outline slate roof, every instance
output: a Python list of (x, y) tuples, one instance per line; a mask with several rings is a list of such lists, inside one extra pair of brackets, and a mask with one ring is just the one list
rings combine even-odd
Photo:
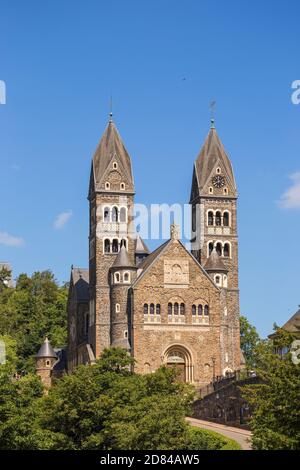
[(295, 333), (300, 332), (300, 308), (282, 327), (282, 329), (291, 333)]
[(208, 259), (203, 267), (208, 272), (212, 271), (213, 272), (228, 272), (228, 270), (217, 252), (215, 246)]
[(72, 267), (71, 274), (71, 278), (73, 282), (76, 293), (77, 300), (80, 301), (84, 301), (89, 300), (89, 270), (87, 269)]
[(149, 250), (147, 246), (140, 236), (138, 235), (135, 242), (135, 253), (138, 254), (149, 254)]
[(53, 348), (47, 337), (46, 338), (44, 342), (40, 348), (36, 356), (38, 358), (57, 358), (58, 357)]
[(123, 245), (120, 250), (113, 264), (112, 263), (112, 268), (119, 268), (132, 267), (134, 266), (130, 260), (126, 249), (124, 245)]
[(122, 164), (129, 184), (133, 186), (133, 178), (130, 157), (125, 147), (117, 129), (113, 121), (110, 121), (107, 126), (93, 157), (92, 168), (92, 175), (94, 179), (93, 182), (96, 188), (102, 183), (106, 170), (116, 154), (117, 155)]
[(236, 190), (236, 185), (233, 171), (231, 163), (229, 159), (222, 143), (218, 136), (216, 129), (212, 127), (209, 132), (204, 144), (195, 162), (195, 171), (200, 191), (203, 189), (211, 174), (211, 173), (218, 161), (221, 161), (223, 165), (225, 173), (233, 188)]

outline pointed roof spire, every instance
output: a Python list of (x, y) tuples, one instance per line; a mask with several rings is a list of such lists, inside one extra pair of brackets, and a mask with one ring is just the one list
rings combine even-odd
[(206, 184), (210, 179), (214, 168), (218, 165), (222, 167), (228, 182), (235, 193), (236, 189), (236, 185), (232, 166), (229, 158), (219, 137), (215, 128), (215, 122), (213, 117), (211, 120), (211, 127), (203, 146), (195, 162), (195, 172), (200, 192), (203, 190)]
[(141, 235), (137, 235), (135, 245), (135, 254), (149, 254), (149, 250), (147, 246), (140, 236)]
[(132, 192), (134, 191), (134, 187), (130, 156), (127, 151), (120, 136), (116, 126), (112, 119), (112, 110), (110, 113), (110, 119), (93, 157), (91, 178), (90, 183), (90, 190), (95, 187), (95, 190), (103, 190), (105, 186), (105, 182), (113, 159), (117, 161), (119, 166), (118, 171), (120, 174), (126, 185), (126, 190)]
[(228, 270), (217, 252), (215, 247), (214, 247), (207, 261), (203, 267), (208, 272), (228, 272)]
[(124, 245), (122, 245), (120, 250), (112, 266), (112, 268), (121, 268), (134, 267), (134, 266), (130, 260), (126, 249)]
[(47, 337), (46, 337), (44, 342), (40, 348), (36, 356), (36, 358), (52, 358), (56, 359), (58, 358), (52, 346)]

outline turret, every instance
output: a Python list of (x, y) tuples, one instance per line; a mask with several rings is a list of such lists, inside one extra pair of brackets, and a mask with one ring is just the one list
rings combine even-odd
[(128, 297), (128, 291), (132, 283), (136, 276), (136, 266), (131, 261), (126, 250), (123, 244), (110, 270), (111, 296), (111, 347), (122, 347), (130, 351), (130, 326), (129, 321), (130, 315), (130, 309)]
[(52, 384), (52, 374), (53, 368), (58, 358), (52, 346), (47, 337), (40, 348), (36, 356), (36, 369), (37, 375), (39, 375), (46, 389), (50, 388)]
[(135, 246), (135, 262), (137, 266), (149, 255), (149, 250), (145, 243), (139, 235), (137, 235)]
[(228, 270), (223, 262), (216, 249), (214, 247), (207, 261), (203, 267), (213, 280), (218, 287), (223, 288), (227, 288), (227, 276)]

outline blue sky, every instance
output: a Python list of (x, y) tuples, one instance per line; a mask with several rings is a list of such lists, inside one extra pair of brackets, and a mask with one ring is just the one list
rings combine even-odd
[[(59, 281), (68, 280), (70, 265), (87, 266), (88, 204), (86, 200), (91, 157), (107, 123), (110, 93), (113, 94), (115, 121), (132, 158), (136, 189), (136, 203), (187, 203), (189, 198), (193, 163), (209, 129), (209, 103), (213, 99), (217, 100), (216, 115), (217, 130), (232, 160), (239, 189), (239, 221), (241, 310), (258, 328), (263, 336), (271, 332), (273, 322), (283, 323), (295, 312), (300, 300), (299, 292), (300, 174), (300, 105), (291, 104), (292, 82), (300, 78), (299, 61), (299, 2), (249, 1), (166, 1), (58, 1), (1, 1), (0, 56), (0, 79), (6, 82), (6, 105), (0, 105), (0, 157), (1, 161), (0, 210), (0, 260), (11, 262), (15, 274), (51, 268)], [(278, 204), (287, 190), (283, 206)], [(148, 244), (154, 249), (156, 241)]]

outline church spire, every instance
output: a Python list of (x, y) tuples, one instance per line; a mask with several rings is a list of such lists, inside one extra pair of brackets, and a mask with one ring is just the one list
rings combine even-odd
[(119, 192), (123, 194), (134, 193), (134, 184), (130, 157), (121, 138), (116, 126), (112, 118), (113, 114), (111, 109), (109, 116), (109, 122), (100, 141), (93, 157), (90, 184), (90, 193), (96, 190), (96, 192), (109, 190), (115, 192)]
[(228, 188), (227, 194), (230, 196), (236, 196), (236, 185), (232, 166), (229, 158), (220, 139), (216, 130), (214, 116), (211, 119), (211, 127), (203, 146), (195, 162), (194, 169), (194, 173), (196, 178), (199, 194), (209, 193), (207, 188), (212, 187), (214, 191), (213, 177), (215, 173), (219, 173), (218, 179), (224, 187)]

